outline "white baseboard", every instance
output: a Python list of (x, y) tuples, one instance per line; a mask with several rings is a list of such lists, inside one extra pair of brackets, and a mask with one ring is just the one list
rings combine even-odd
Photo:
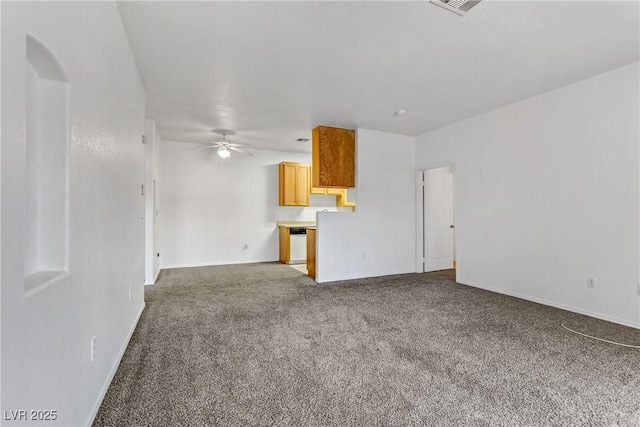
[(357, 273), (353, 275), (343, 276), (329, 275), (328, 277), (317, 275), (315, 281), (318, 283), (327, 283), (339, 281), (343, 281), (352, 280), (374, 278), (394, 275), (411, 274), (415, 274), (412, 268), (405, 270), (393, 271), (389, 272), (365, 273), (365, 275)]
[(153, 281), (151, 282), (145, 282), (145, 286), (155, 285), (154, 284), (156, 283), (161, 270), (160, 268), (159, 268), (154, 277)]
[(456, 282), (465, 285), (482, 289), (497, 293), (503, 294), (506, 295), (510, 295), (509, 292), (503, 289), (494, 288), (470, 281), (463, 281), (457, 278), (456, 277)]
[(190, 263), (180, 264), (162, 265), (161, 269), (189, 268), (194, 267), (202, 267), (224, 265), (251, 264), (254, 263), (277, 262), (277, 259), (267, 260), (253, 260), (231, 261), (218, 262), (202, 263)]
[(468, 281), (462, 281), (458, 280), (457, 283), (483, 289), (494, 292), (541, 304), (576, 313), (603, 320), (629, 327), (640, 329), (640, 322), (634, 322), (600, 313), (595, 312), (564, 304), (538, 298), (515, 292), (510, 292), (506, 290), (494, 288)]
[(146, 305), (144, 301), (121, 348), (101, 390), (98, 396), (98, 398), (85, 424), (87, 426), (91, 426), (102, 403), (119, 365), (124, 354), (142, 313)]
[(517, 293), (509, 293), (509, 295), (519, 298), (565, 310), (588, 316), (634, 328), (640, 329), (640, 323), (636, 323), (623, 319), (608, 315), (563, 304), (532, 297)]

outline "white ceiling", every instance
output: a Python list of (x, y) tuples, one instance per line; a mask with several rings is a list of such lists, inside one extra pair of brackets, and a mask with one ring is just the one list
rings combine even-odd
[[(321, 124), (352, 128), (359, 127), (411, 135), (416, 135), (635, 61), (639, 61), (639, 5), (637, 1), (611, 2), (544, 1), (534, 2), (483, 2), (463, 18), (424, 1), (402, 2), (122, 2), (119, 7), (147, 93), (147, 116), (156, 120), (162, 140), (206, 142), (214, 138), (213, 129), (231, 129), (237, 133), (228, 140), (251, 143), (254, 147), (309, 152), (311, 144), (294, 142), (297, 137), (310, 137), (312, 127)], [(406, 115), (393, 116), (397, 109), (407, 109)]]

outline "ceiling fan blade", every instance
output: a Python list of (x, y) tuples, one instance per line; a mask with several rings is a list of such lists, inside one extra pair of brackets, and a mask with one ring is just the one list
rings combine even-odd
[(231, 146), (226, 147), (230, 150), (244, 154), (251, 156), (254, 156), (254, 154), (243, 149)]
[(207, 146), (203, 146), (191, 148), (190, 147), (189, 151), (194, 150), (206, 149), (213, 148), (218, 148), (218, 146), (216, 145), (209, 145)]
[(251, 146), (250, 144), (244, 143), (233, 142), (223, 139), (218, 139), (216, 140), (211, 140), (210, 143), (214, 144), (230, 146), (237, 146), (242, 147), (247, 146)]

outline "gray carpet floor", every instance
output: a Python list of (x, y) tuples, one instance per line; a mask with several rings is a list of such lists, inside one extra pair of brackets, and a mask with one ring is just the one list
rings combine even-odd
[(323, 284), (318, 284), (294, 269), (274, 263), (163, 270), (157, 285), (146, 288), (146, 307), (93, 425), (98, 426), (421, 426), (640, 425), (640, 350), (615, 346), (581, 337), (560, 328), (561, 321), (573, 329), (640, 345), (640, 331), (455, 283), (453, 271), (424, 274), (410, 274)]

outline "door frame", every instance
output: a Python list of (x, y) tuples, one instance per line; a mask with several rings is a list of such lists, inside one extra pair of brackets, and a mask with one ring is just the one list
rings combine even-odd
[(454, 254), (454, 261), (456, 264), (456, 281), (458, 276), (458, 271), (460, 267), (458, 256), (458, 241), (459, 237), (458, 218), (457, 212), (458, 208), (459, 196), (457, 175), (458, 169), (456, 162), (449, 162), (438, 164), (416, 170), (416, 186), (415, 184), (416, 195), (416, 273), (424, 273), (425, 250), (424, 245), (424, 187), (424, 171), (446, 167), (451, 167), (451, 171), (453, 175), (453, 184), (454, 200), (453, 213), (455, 225), (453, 246)]

